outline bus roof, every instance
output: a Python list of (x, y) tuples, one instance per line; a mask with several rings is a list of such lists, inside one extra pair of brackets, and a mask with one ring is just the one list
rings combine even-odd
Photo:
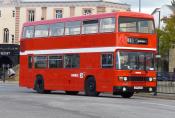
[(112, 12), (114, 13), (109, 13), (97, 14), (93, 15), (79, 16), (68, 18), (64, 18), (49, 20), (43, 20), (39, 21), (29, 22), (24, 23), (23, 27), (24, 26), (31, 26), (40, 25), (47, 24), (51, 24), (59, 22), (64, 22), (77, 21), (93, 19), (103, 18), (107, 17), (111, 17), (120, 16), (127, 17), (142, 18), (153, 19), (153, 16), (148, 14), (136, 12)]

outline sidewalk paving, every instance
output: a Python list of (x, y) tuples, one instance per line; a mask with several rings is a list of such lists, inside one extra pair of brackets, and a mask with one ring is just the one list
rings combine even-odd
[(157, 93), (156, 97), (153, 93), (136, 93), (135, 96), (144, 97), (153, 98), (166, 99), (171, 100), (175, 100), (175, 94), (171, 94), (161, 93)]
[(0, 84), (17, 84), (20, 82), (18, 81), (5, 81), (5, 83), (4, 82), (0, 80)]

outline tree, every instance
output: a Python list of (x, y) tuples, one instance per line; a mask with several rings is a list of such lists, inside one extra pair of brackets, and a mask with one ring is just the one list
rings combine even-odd
[(171, 17), (166, 19), (165, 21), (166, 25), (163, 29), (164, 30), (157, 30), (157, 32), (159, 40), (159, 46), (160, 50), (159, 50), (161, 55), (166, 55), (169, 51), (170, 47), (171, 49), (172, 44), (175, 44), (175, 15), (171, 16)]

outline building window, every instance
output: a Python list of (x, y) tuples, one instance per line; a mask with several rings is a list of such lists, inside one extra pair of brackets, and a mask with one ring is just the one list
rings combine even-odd
[(2, 42), (7, 43), (9, 42), (9, 30), (10, 29), (6, 28), (4, 30), (4, 41)]
[(70, 55), (65, 55), (64, 58), (64, 67), (67, 68), (79, 68), (80, 63), (80, 59), (78, 58), (80, 58), (78, 54), (68, 54)]
[(47, 15), (47, 7), (42, 7), (41, 10), (42, 8), (42, 13), (41, 20), (46, 20), (46, 15), (47, 17), (46, 13)]
[(55, 11), (55, 18), (62, 18), (63, 16), (63, 10), (59, 9), (58, 9), (56, 10)]
[(34, 60), (35, 68), (47, 68), (47, 56), (38, 56), (34, 57)]
[(39, 25), (35, 27), (35, 37), (47, 37), (49, 32), (49, 25)]
[(32, 68), (32, 65), (33, 61), (32, 56), (28, 56), (28, 68)]
[(105, 13), (106, 12), (106, 8), (104, 7), (97, 7), (97, 13)]
[(107, 53), (109, 54), (102, 54), (102, 68), (112, 68), (113, 66), (113, 54)]
[(83, 15), (91, 15), (92, 13), (92, 9), (83, 9)]
[(28, 21), (30, 22), (35, 21), (35, 10), (28, 10)]
[(84, 34), (97, 33), (98, 31), (98, 20), (90, 20), (86, 21), (83, 21), (82, 32), (82, 34)]
[(50, 34), (49, 32), (50, 36), (60, 36), (64, 35), (64, 23), (58, 23), (50, 25)]
[(12, 43), (14, 43), (14, 35), (11, 35), (12, 39)]
[(80, 34), (80, 28), (81, 22), (79, 21), (75, 21), (77, 22), (67, 22), (65, 25), (65, 35), (73, 35)]
[(12, 11), (12, 17), (15, 17), (15, 11)]
[(49, 68), (62, 68), (63, 66), (63, 57), (61, 56), (49, 56)]

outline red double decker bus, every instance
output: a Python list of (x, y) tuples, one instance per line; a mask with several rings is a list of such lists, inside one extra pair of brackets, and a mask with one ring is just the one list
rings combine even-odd
[(32, 22), (24, 23), (21, 40), (20, 61), (20, 78), (19, 85), (22, 87), (26, 87), (34, 89), (39, 93), (46, 93), (57, 90), (65, 91), (68, 94), (78, 94), (78, 92), (83, 91), (89, 96), (96, 96), (103, 92), (110, 92), (116, 95), (120, 95), (125, 98), (129, 98), (136, 92), (153, 92), (156, 88), (156, 83), (155, 58), (157, 44), (153, 18), (151, 15), (141, 13), (129, 12), (119, 12), (115, 13), (109, 13), (76, 17)]

